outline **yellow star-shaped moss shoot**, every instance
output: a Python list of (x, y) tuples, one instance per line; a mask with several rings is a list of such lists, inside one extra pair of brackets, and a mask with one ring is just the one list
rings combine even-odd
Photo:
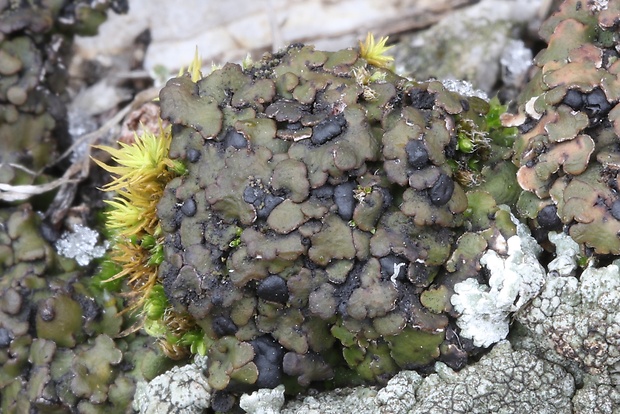
[(383, 37), (376, 43), (373, 33), (368, 32), (365, 42), (359, 41), (360, 51), (360, 56), (367, 61), (368, 64), (382, 68), (389, 69), (394, 59), (392, 56), (385, 55), (385, 52), (394, 46), (385, 46), (385, 45), (389, 37)]
[(160, 133), (156, 135), (150, 132), (145, 132), (142, 136), (135, 135), (135, 142), (131, 144), (119, 143), (120, 149), (107, 146), (95, 146), (93, 147), (108, 152), (117, 166), (110, 166), (98, 160), (94, 160), (98, 165), (114, 175), (114, 180), (103, 187), (105, 191), (117, 191), (121, 189), (136, 188), (146, 190), (149, 185), (155, 182), (168, 181), (170, 173), (183, 174), (183, 165), (172, 160), (167, 157), (171, 141), (171, 135), (169, 130), (160, 129)]
[(185, 72), (189, 74), (193, 82), (198, 82), (203, 76), (201, 70), (200, 71), (202, 64), (202, 60), (198, 53), (198, 47), (196, 47), (193, 59), (186, 70), (183, 68), (180, 69), (178, 75), (180, 78)]
[(108, 152), (116, 165), (108, 165), (98, 160), (94, 160), (98, 165), (113, 175), (113, 180), (102, 188), (106, 191), (115, 191), (119, 194), (112, 200), (105, 201), (111, 207), (107, 219), (107, 227), (121, 237), (130, 237), (142, 233), (153, 234), (157, 223), (155, 209), (166, 183), (176, 176), (184, 173), (185, 167), (181, 162), (172, 160), (168, 156), (171, 139), (170, 130), (161, 128), (157, 135), (150, 132), (145, 132), (140, 136), (136, 135), (134, 144), (119, 143), (119, 148), (104, 146), (93, 146), (96, 148)]

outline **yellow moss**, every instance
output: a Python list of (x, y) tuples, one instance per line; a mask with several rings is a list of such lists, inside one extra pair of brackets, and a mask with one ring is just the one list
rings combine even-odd
[(392, 48), (394, 46), (385, 46), (385, 45), (389, 37), (383, 37), (377, 42), (376, 42), (373, 34), (369, 32), (364, 42), (359, 41), (360, 51), (360, 56), (367, 61), (368, 64), (378, 67), (389, 69), (394, 59), (392, 56), (385, 55), (385, 52)]
[[(157, 282), (157, 265), (153, 259), (153, 250), (141, 247), (141, 241), (148, 237), (152, 240), (159, 235), (159, 225), (156, 210), (166, 184), (183, 171), (183, 166), (179, 162), (169, 159), (168, 155), (171, 138), (170, 130), (161, 128), (158, 134), (147, 132), (140, 136), (136, 135), (134, 144), (119, 143), (119, 148), (100, 146), (94, 147), (109, 153), (116, 165), (108, 165), (98, 160), (93, 160), (100, 166), (113, 175), (113, 181), (104, 186), (103, 190), (118, 192), (113, 200), (104, 201), (110, 208), (106, 215), (106, 226), (114, 235), (111, 256), (112, 260), (121, 266), (122, 270), (107, 281), (125, 278), (132, 292), (129, 294), (133, 299), (130, 310), (142, 305)], [(162, 244), (162, 240), (157, 238), (157, 243)]]
[(98, 165), (115, 176), (114, 180), (102, 188), (106, 191), (116, 191), (123, 188), (142, 188), (146, 185), (152, 185), (156, 181), (169, 181), (172, 174), (170, 170), (175, 168), (175, 163), (167, 157), (171, 141), (170, 129), (163, 129), (156, 135), (150, 132), (145, 132), (142, 136), (135, 135), (135, 144), (119, 143), (120, 149), (107, 146), (93, 146), (109, 153), (117, 166), (110, 166), (98, 160), (94, 160)]
[(180, 69), (178, 75), (180, 77), (185, 73), (189, 73), (192, 81), (197, 83), (203, 76), (201, 71), (202, 61), (198, 53), (198, 47), (196, 47), (194, 57), (192, 61), (186, 70), (183, 68)]

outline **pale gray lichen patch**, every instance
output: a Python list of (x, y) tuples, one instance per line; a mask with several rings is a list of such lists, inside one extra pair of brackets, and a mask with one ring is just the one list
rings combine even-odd
[(494, 250), (488, 249), (479, 262), (488, 269), (491, 274), (487, 285), (481, 285), (476, 278), (470, 278), (455, 285), (451, 302), (456, 310), (460, 315), (456, 322), (461, 330), (460, 335), (473, 340), (475, 346), (487, 347), (505, 338), (509, 331), (510, 315), (519, 310), (539, 293), (544, 283), (545, 277), (545, 270), (538, 261), (537, 257), (542, 250), (533, 238), (526, 227), (513, 218), (513, 222), (517, 225), (517, 235), (510, 237), (507, 241), (508, 251), (507, 256), (500, 255)]
[(517, 86), (521, 84), (527, 75), (527, 72), (533, 63), (533, 55), (531, 49), (527, 47), (522, 40), (515, 40), (513, 39), (508, 42), (501, 56), (500, 61), (502, 75), (501, 77), (503, 82), (508, 85)]
[(375, 402), (378, 408), (377, 413), (383, 414), (398, 413), (406, 413), (411, 405), (416, 402), (416, 390), (422, 383), (424, 378), (414, 371), (403, 371), (391, 379), (385, 387), (379, 390), (375, 398)]
[(240, 397), (240, 408), (244, 410), (249, 414), (275, 414), (279, 413), (285, 401), (284, 394), (284, 385), (280, 385), (273, 389), (262, 389), (255, 391), (250, 394), (245, 394)]
[(377, 390), (372, 387), (358, 387), (354, 388), (344, 388), (313, 395), (307, 396), (302, 399), (296, 399), (286, 404), (280, 414), (295, 414), (299, 413), (316, 414), (375, 414), (379, 412), (375, 403), (374, 398), (377, 394)]
[(133, 405), (134, 410), (142, 414), (156, 414), (173, 413), (182, 414), (203, 413), (210, 405), (211, 389), (203, 373), (206, 362), (205, 357), (196, 356), (195, 364), (190, 364), (180, 367), (175, 367), (157, 377), (147, 384), (143, 383), (138, 383)]
[(526, 351), (513, 351), (507, 340), (496, 345), (493, 350), (476, 364), (456, 372), (441, 363), (436, 364), (437, 374), (430, 375), (417, 390), (416, 394), (421, 400), (408, 412), (413, 414), (430, 413), (509, 413), (514, 414), (545, 413), (552, 414), (571, 413), (571, 398), (575, 390), (573, 378), (559, 366), (540, 359)]
[(447, 80), (442, 80), (442, 84), (447, 90), (458, 93), (465, 96), (472, 97), (477, 97), (488, 101), (489, 99), (488, 95), (483, 90), (479, 89), (475, 89), (471, 82), (463, 80), (449, 79), (445, 79)]
[(556, 257), (549, 263), (548, 268), (549, 273), (559, 276), (572, 276), (577, 268), (577, 260), (580, 250), (579, 246), (568, 234), (551, 232), (548, 235), (549, 241), (556, 246)]
[(402, 371), (392, 378), (385, 387), (377, 391), (374, 387), (363, 387), (338, 389), (319, 394), (300, 397), (290, 402), (280, 411), (284, 402), (283, 390), (281, 386), (273, 390), (262, 389), (249, 396), (244, 394), (241, 398), (240, 405), (247, 413), (269, 414), (274, 413), (289, 414), (298, 413), (321, 414), (406, 414), (416, 401), (416, 390), (424, 380), (416, 371)]
[(563, 277), (548, 277), (546, 284), (539, 297), (535, 298), (529, 307), (517, 315), (517, 319), (543, 344), (547, 344), (565, 360), (575, 362), (589, 374), (600, 374), (620, 362), (620, 298), (620, 261), (616, 260), (613, 264), (601, 268), (589, 267), (584, 270), (579, 279), (573, 276)]
[(573, 404), (574, 414), (617, 414), (620, 410), (620, 384), (613, 380), (610, 375), (606, 373), (602, 375), (586, 375), (583, 387), (577, 390), (573, 399)]

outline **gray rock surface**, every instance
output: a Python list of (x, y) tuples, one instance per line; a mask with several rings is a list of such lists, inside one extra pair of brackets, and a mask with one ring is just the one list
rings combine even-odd
[(516, 348), (527, 349), (547, 360), (556, 362), (572, 374), (579, 387), (573, 399), (574, 413), (615, 414), (620, 413), (620, 259), (599, 269), (591, 265), (580, 273), (576, 261), (578, 251), (574, 242), (564, 234), (550, 235), (550, 240), (556, 245), (559, 255), (550, 263), (545, 286), (540, 295), (522, 312), (516, 314), (516, 319), (522, 326), (511, 339)]
[(245, 410), (249, 414), (275, 414), (279, 413), (285, 401), (284, 392), (285, 388), (282, 384), (274, 389), (261, 389), (250, 394), (245, 394), (241, 396), (239, 405), (241, 409)]
[(77, 39), (78, 55), (86, 59), (100, 58), (104, 56), (115, 56), (132, 44), (134, 38), (143, 31), (150, 30), (152, 41), (146, 53), (145, 65), (149, 70), (160, 64), (175, 71), (186, 64), (198, 46), (204, 62), (240, 61), (248, 53), (254, 53), (258, 57), (264, 50), (276, 50), (290, 43), (301, 42), (312, 44), (323, 50), (336, 50), (356, 44), (358, 39), (363, 39), (369, 30), (383, 34), (419, 28), (438, 20), (443, 13), (471, 1), (465, 0), (280, 0), (219, 2), (196, 0), (186, 0), (181, 3), (162, 0), (130, 0), (130, 12), (123, 16), (112, 16), (101, 26), (99, 37)]
[(282, 413), (368, 414), (372, 413), (389, 414), (440, 414), (467, 413), (554, 414), (571, 413), (571, 398), (575, 391), (573, 379), (562, 367), (538, 358), (527, 351), (514, 351), (509, 342), (505, 341), (494, 347), (492, 351), (477, 363), (457, 372), (442, 363), (436, 363), (436, 373), (424, 379), (414, 372), (406, 371), (398, 374), (380, 391), (370, 388), (360, 388), (331, 391), (293, 401), (285, 405)]
[(620, 388), (616, 378), (615, 382), (608, 374), (594, 376), (590, 375), (586, 375), (583, 388), (577, 390), (573, 402), (574, 414), (616, 414), (620, 413)]
[(564, 361), (573, 361), (587, 373), (597, 375), (620, 366), (620, 260), (601, 268), (587, 267), (578, 278), (574, 276), (559, 277), (553, 273), (549, 274), (544, 288), (540, 295), (532, 301), (531, 306), (515, 316), (529, 332), (540, 350), (553, 349)]
[(542, 0), (484, 0), (474, 5), (461, 9), (444, 17), (440, 22), (427, 30), (404, 36), (394, 50), (397, 72), (406, 74), (418, 80), (426, 80), (430, 78), (467, 80), (472, 83), (474, 88), (490, 93), (500, 76), (501, 72), (500, 59), (507, 54), (507, 50), (517, 47), (512, 41), (525, 31), (529, 23), (536, 20)]

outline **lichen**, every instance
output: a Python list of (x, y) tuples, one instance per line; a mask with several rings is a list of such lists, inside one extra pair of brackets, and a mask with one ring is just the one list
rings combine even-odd
[[(489, 248), (502, 250), (501, 242), (516, 233), (514, 226), (496, 203), (514, 203), (520, 193), (514, 177), (499, 171), (515, 171), (508, 159), (513, 131), (497, 123), (499, 102), (458, 95), (436, 81), (418, 83), (397, 76), (370, 58), (384, 49), (383, 39), (374, 49), (324, 52), (299, 44), (244, 66), (227, 64), (204, 77), (183, 74), (169, 81), (160, 93), (161, 117), (172, 123), (169, 159), (185, 166), (188, 172), (168, 182), (156, 209), (162, 236), (163, 256), (156, 284), (161, 283), (172, 314), (182, 315), (186, 328), (202, 339), (208, 358), (209, 381), (213, 389), (227, 391), (268, 382), (272, 387), (282, 382), (291, 390), (319, 381), (335, 383), (384, 382), (402, 368), (429, 368), (437, 358), (460, 368), (477, 348), (468, 344), (466, 350), (452, 332), (458, 329), (449, 316), (457, 316), (448, 299), (459, 281), (478, 275), (482, 253)], [(147, 329), (161, 338), (172, 320), (149, 318)], [(476, 191), (486, 202), (470, 203), (469, 195)], [(457, 254), (467, 254), (473, 261), (458, 261)], [(273, 351), (278, 358), (264, 358)]]
[[(127, 2), (106, 0), (93, 3), (79, 0), (65, 0), (49, 3), (29, 2), (4, 2), (0, 8), (0, 110), (0, 182), (7, 185), (0, 193), (0, 201), (20, 202), (31, 195), (12, 191), (10, 186), (43, 184), (52, 180), (53, 176), (44, 169), (55, 163), (60, 153), (68, 148), (69, 143), (66, 103), (69, 99), (66, 86), (68, 82), (68, 70), (73, 36), (77, 34), (87, 35), (96, 33), (98, 27), (104, 20), (109, 9), (119, 12), (127, 11)], [(49, 201), (39, 198), (42, 208), (47, 208)]]
[(540, 201), (532, 202), (532, 195), (523, 194), (520, 211), (535, 226), (547, 231), (564, 229), (581, 246), (582, 254), (615, 255), (620, 254), (620, 221), (617, 180), (617, 104), (620, 97), (620, 84), (617, 78), (618, 62), (613, 56), (619, 35), (610, 26), (613, 11), (600, 7), (594, 2), (568, 0), (542, 26), (539, 32), (548, 45), (534, 59), (536, 70), (531, 80), (519, 98), (519, 111), (517, 115), (504, 117), (507, 124), (519, 127), (521, 133), (515, 144), (514, 162), (519, 166), (517, 177), (521, 187), (534, 195)]
[(124, 411), (130, 405), (137, 380), (151, 379), (169, 366), (169, 362), (156, 348), (152, 339), (144, 335), (131, 334), (119, 339), (122, 330), (128, 329), (133, 321), (119, 314), (124, 306), (123, 300), (111, 291), (112, 285), (101, 286), (98, 278), (85, 278), (81, 267), (74, 261), (57, 255), (54, 248), (41, 234), (42, 220), (26, 203), (19, 207), (0, 209), (0, 271), (3, 276), (0, 282), (0, 410), (7, 413), (37, 411)]
[(508, 342), (504, 341), (498, 344), (476, 364), (456, 372), (440, 362), (435, 364), (436, 373), (423, 377), (412, 371), (402, 371), (392, 378), (385, 387), (379, 390), (361, 387), (339, 389), (309, 396), (300, 396), (286, 404), (280, 412), (284, 414), (303, 412), (333, 414), (342, 413), (379, 414), (468, 413), (517, 413), (524, 414), (533, 411), (543, 413), (572, 413), (571, 397), (575, 391), (574, 379), (559, 366), (541, 359), (526, 351), (514, 351)]
[(591, 265), (582, 271), (578, 280), (576, 276), (576, 270), (565, 276), (551, 275), (547, 278), (544, 288), (539, 296), (533, 300), (530, 306), (518, 315), (517, 319), (536, 336), (543, 336), (549, 339), (550, 347), (565, 360), (576, 362), (580, 368), (593, 375), (609, 369), (620, 361), (620, 355), (617, 351), (617, 345), (620, 340), (620, 327), (617, 320), (617, 312), (612, 311), (619, 307), (620, 296), (619, 263), (615, 262), (607, 266), (598, 268)]
[(136, 392), (133, 407), (137, 412), (158, 414), (171, 413), (202, 413), (210, 407), (210, 399), (212, 391), (203, 372), (204, 360), (198, 356), (195, 364), (188, 364), (181, 367), (175, 367), (151, 381), (147, 384), (143, 382), (139, 383)]
[(530, 234), (528, 229), (513, 217), (517, 227), (517, 234), (506, 240), (507, 250), (506, 257), (502, 257), (494, 250), (487, 250), (480, 259), (480, 264), (489, 270), (488, 286), (480, 284), (476, 278), (470, 278), (453, 286), (455, 293), (450, 300), (459, 315), (457, 324), (461, 329), (461, 336), (472, 339), (475, 346), (487, 347), (506, 338), (508, 334), (511, 315), (519, 311), (540, 293), (545, 281), (546, 272), (539, 262), (538, 257), (542, 250)]

